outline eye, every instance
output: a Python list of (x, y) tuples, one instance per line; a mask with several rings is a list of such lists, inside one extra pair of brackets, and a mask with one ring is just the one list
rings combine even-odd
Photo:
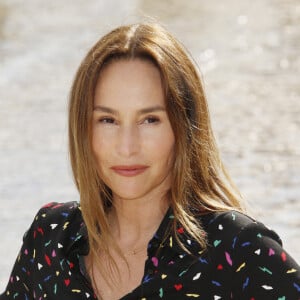
[(149, 116), (150, 117), (147, 117), (144, 119), (144, 123), (149, 124), (157, 123), (161, 120), (157, 117), (153, 116)]
[(114, 124), (115, 122), (115, 120), (113, 118), (109, 117), (103, 117), (99, 119), (99, 123), (110, 124)]

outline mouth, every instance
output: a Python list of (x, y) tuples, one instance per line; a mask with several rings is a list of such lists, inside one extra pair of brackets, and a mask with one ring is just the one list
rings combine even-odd
[(125, 166), (121, 165), (123, 166), (114, 166), (110, 168), (116, 173), (122, 176), (129, 177), (135, 176), (140, 174), (144, 172), (148, 167), (149, 166), (141, 165), (135, 165)]

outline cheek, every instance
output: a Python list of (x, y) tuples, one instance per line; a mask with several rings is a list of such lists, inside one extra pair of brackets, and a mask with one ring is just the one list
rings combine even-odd
[(110, 140), (104, 138), (102, 134), (101, 136), (97, 130), (96, 129), (93, 133), (92, 145), (92, 149), (95, 157), (98, 163), (103, 160), (103, 158), (107, 157), (107, 154), (109, 146), (107, 143)]
[(175, 141), (174, 136), (172, 132), (165, 132), (164, 130), (164, 134), (159, 135), (153, 142), (151, 146), (151, 152), (156, 158), (158, 160), (163, 164), (169, 166), (173, 164), (174, 159), (174, 155)]

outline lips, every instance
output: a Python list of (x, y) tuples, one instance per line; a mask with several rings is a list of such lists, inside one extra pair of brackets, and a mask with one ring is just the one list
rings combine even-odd
[(141, 165), (135, 165), (125, 166), (121, 165), (123, 166), (115, 166), (111, 167), (112, 170), (118, 174), (122, 176), (129, 177), (136, 176), (144, 172), (148, 167), (149, 166)]

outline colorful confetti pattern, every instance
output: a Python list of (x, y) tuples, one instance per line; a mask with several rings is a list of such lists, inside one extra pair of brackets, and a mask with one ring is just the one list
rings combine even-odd
[[(296, 262), (282, 248), (280, 239), (275, 232), (268, 229), (262, 224), (238, 212), (211, 213), (200, 217), (210, 245), (206, 251), (202, 251), (199, 247), (185, 232), (184, 227), (178, 226), (177, 231), (180, 236), (181, 240), (192, 255), (188, 254), (180, 248), (176, 239), (173, 235), (165, 237), (165, 233), (170, 224), (175, 219), (170, 208), (148, 246), (148, 258), (145, 263), (145, 272), (140, 285), (130, 293), (124, 296), (122, 300), (187, 299), (239, 299), (256, 300), (260, 299), (295, 300), (300, 300), (300, 269)], [(30, 228), (24, 236), (22, 246), (11, 275), (7, 288), (0, 296), (0, 300), (59, 299), (75, 300), (80, 299), (97, 299), (89, 281), (84, 275), (86, 272), (82, 266), (82, 257), (87, 254), (89, 249), (86, 230), (82, 217), (79, 205), (75, 202), (67, 203), (51, 203), (43, 207), (36, 216)]]

